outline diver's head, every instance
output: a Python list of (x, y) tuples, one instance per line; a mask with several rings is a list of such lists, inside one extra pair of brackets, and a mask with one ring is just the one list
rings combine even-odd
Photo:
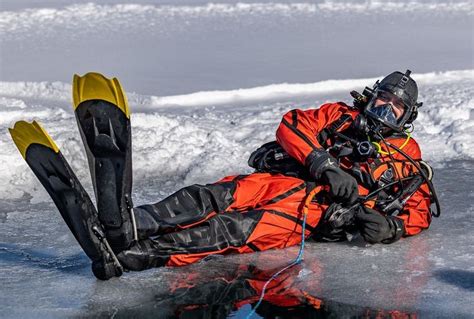
[(383, 135), (387, 136), (396, 132), (401, 132), (410, 124), (415, 120), (418, 112), (418, 108), (422, 104), (417, 102), (418, 96), (418, 90), (416, 82), (410, 77), (411, 71), (407, 70), (404, 74), (397, 71), (390, 74), (381, 80), (376, 82), (372, 90), (373, 94), (363, 112), (367, 118), (367, 123)]

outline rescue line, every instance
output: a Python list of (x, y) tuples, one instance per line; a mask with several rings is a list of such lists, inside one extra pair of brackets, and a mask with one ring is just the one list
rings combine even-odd
[(252, 315), (254, 315), (256, 310), (260, 305), (264, 298), (266, 289), (270, 282), (277, 278), (280, 274), (294, 266), (298, 264), (303, 260), (303, 256), (305, 243), (306, 219), (309, 209), (309, 205), (316, 194), (325, 188), (322, 186), (318, 186), (311, 191), (306, 197), (302, 211), (303, 218), (302, 223), (302, 227), (301, 244), (296, 258), (290, 263), (281, 269), (271, 276), (271, 278), (266, 281), (264, 285), (259, 299), (257, 303), (250, 313), (247, 315), (246, 319), (250, 319)]

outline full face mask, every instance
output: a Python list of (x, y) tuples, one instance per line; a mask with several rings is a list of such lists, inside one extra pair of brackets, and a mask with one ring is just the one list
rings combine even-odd
[(381, 90), (377, 90), (365, 111), (366, 115), (377, 123), (383, 125), (386, 129), (381, 130), (385, 133), (389, 133), (391, 131), (401, 131), (406, 121), (405, 115), (409, 108), (401, 98), (389, 92)]
[(397, 119), (393, 110), (393, 107), (389, 104), (382, 104), (384, 105), (380, 105), (372, 107), (368, 109), (367, 110), (368, 114), (370, 112), (371, 114), (379, 120), (385, 123), (390, 123), (396, 125), (397, 123)]

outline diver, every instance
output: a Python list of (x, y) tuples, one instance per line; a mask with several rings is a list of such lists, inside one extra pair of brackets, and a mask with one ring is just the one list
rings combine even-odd
[[(324, 241), (350, 240), (356, 233), (369, 243), (391, 244), (403, 237), (415, 235), (428, 228), (433, 216), (439, 216), (439, 205), (432, 182), (432, 169), (422, 160), (420, 148), (411, 135), (419, 106), (417, 85), (408, 71), (390, 73), (371, 88), (366, 87), (362, 94), (353, 91), (354, 106), (341, 102), (325, 104), (315, 109), (304, 110), (294, 109), (285, 114), (276, 132), (276, 141), (266, 143), (251, 154), (248, 164), (256, 170), (250, 174), (225, 177), (211, 184), (187, 186), (157, 203), (134, 207), (131, 196), (132, 178), (130, 110), (123, 90), (117, 79), (110, 80), (96, 72), (74, 77), (73, 87), (74, 110), (88, 158), (97, 204), (96, 208), (52, 139), (38, 123), (17, 122), (11, 133), (21, 153), (50, 195), (79, 243), (92, 261), (92, 269), (97, 278), (105, 280), (129, 270), (143, 270), (154, 267), (188, 265), (213, 254), (248, 253), (298, 245), (304, 237)], [(307, 217), (303, 226), (302, 207), (307, 206)], [(433, 201), (437, 207), (436, 212), (430, 208)]]

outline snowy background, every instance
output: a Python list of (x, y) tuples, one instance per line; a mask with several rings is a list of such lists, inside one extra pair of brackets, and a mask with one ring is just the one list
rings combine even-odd
[[(136, 205), (158, 201), (182, 186), (215, 181), (226, 175), (252, 172), (246, 163), (250, 152), (263, 143), (274, 139), (274, 133), (283, 113), (293, 108), (317, 107), (327, 101), (351, 102), (349, 90), (361, 90), (392, 71), (411, 69), (420, 89), (421, 108), (414, 135), (421, 146), (425, 159), (435, 167), (435, 182), (444, 212), (427, 233), (388, 246), (355, 244), (309, 244), (297, 282), (299, 287), (324, 300), (379, 309), (407, 311), (421, 316), (468, 317), (474, 312), (473, 186), (474, 168), (474, 33), (473, 4), (469, 1), (258, 1), (137, 1), (26, 1), (2, 0), (0, 16), (0, 224), (0, 317), (72, 316), (98, 314), (113, 315), (159, 307), (172, 312), (173, 306), (162, 302), (171, 298), (166, 285), (190, 270), (200, 272), (204, 282), (217, 273), (257, 257), (264, 266), (284, 265), (295, 256), (296, 249), (245, 256), (232, 256), (180, 269), (159, 269), (130, 274), (105, 283), (96, 281), (90, 272), (88, 260), (67, 230), (53, 204), (12, 143), (7, 129), (19, 120), (38, 120), (54, 138), (87, 190), (92, 191), (85, 155), (71, 107), (71, 75), (95, 71), (120, 79), (127, 93), (132, 111), (134, 199)], [(238, 318), (246, 312), (242, 309), (234, 313)]]

